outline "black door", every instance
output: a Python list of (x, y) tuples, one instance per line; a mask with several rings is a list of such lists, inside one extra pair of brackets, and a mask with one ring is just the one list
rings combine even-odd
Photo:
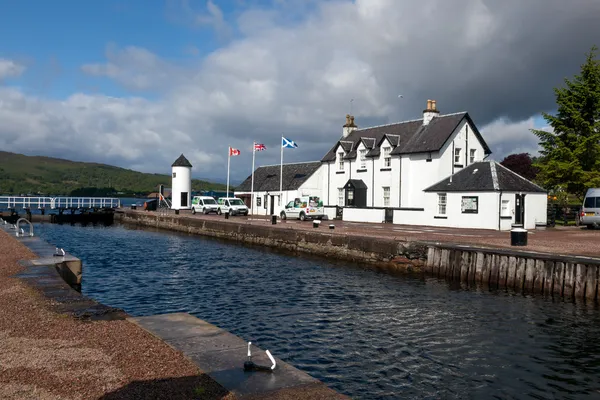
[(270, 215), (274, 215), (275, 195), (271, 195), (270, 198)]
[(181, 207), (187, 207), (188, 205), (188, 192), (182, 192), (181, 195)]
[(525, 208), (525, 194), (516, 194), (515, 215), (515, 223), (518, 224), (524, 224)]
[(385, 223), (393, 223), (393, 209), (389, 208), (386, 208), (385, 211)]

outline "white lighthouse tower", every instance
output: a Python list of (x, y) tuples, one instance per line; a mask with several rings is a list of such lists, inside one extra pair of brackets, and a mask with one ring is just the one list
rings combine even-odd
[(182, 153), (179, 158), (172, 164), (172, 190), (171, 194), (172, 198), (172, 209), (176, 210), (191, 209), (191, 172), (192, 166), (191, 164)]

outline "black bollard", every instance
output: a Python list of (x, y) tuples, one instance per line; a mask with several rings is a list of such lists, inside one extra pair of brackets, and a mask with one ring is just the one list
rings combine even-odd
[(45, 215), (45, 208), (41, 208), (41, 215)]
[(175, 212), (176, 215), (179, 215), (179, 209), (176, 209)]
[(276, 215), (272, 215), (271, 217), (271, 221), (272, 225), (276, 225), (277, 223), (277, 217)]
[(225, 219), (229, 219), (229, 212), (225, 212), (224, 215), (225, 215)]
[(331, 224), (329, 226), (330, 231), (331, 230), (335, 229), (335, 225)]

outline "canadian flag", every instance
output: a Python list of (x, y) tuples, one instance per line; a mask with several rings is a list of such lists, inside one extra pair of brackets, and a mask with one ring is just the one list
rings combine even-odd
[(240, 155), (240, 150), (229, 147), (229, 155), (231, 156), (235, 156)]

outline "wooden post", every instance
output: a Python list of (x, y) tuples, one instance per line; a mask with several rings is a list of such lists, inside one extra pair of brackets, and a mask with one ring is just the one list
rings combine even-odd
[(440, 248), (435, 247), (434, 250), (434, 264), (432, 272), (437, 277), (439, 277), (441, 266), (441, 258), (442, 252)]
[(553, 292), (554, 270), (555, 263), (552, 261), (546, 261), (544, 264), (544, 284), (543, 293), (547, 296), (551, 296)]
[(525, 293), (532, 293), (533, 291), (533, 286), (535, 278), (535, 260), (533, 259), (527, 259), (526, 262), (525, 280), (524, 284), (523, 289)]
[(508, 267), (507, 280), (506, 284), (507, 288), (514, 289), (515, 285), (516, 276), (517, 262), (517, 258), (513, 256), (510, 256), (508, 260)]
[(450, 251), (447, 249), (442, 249), (441, 253), (440, 272), (439, 277), (441, 278), (445, 278), (449, 267), (448, 265), (449, 263)]
[(587, 265), (586, 285), (585, 296), (586, 300), (593, 302), (597, 299), (598, 278), (598, 269), (599, 271), (598, 265)]
[(483, 279), (483, 269), (485, 257), (484, 253), (480, 252), (478, 252), (476, 257), (475, 274), (475, 282), (478, 283), (482, 283)]
[(468, 251), (462, 251), (461, 260), (461, 264), (462, 264), (460, 272), (460, 276), (459, 278), (461, 282), (469, 283), (468, 282), (469, 265), (471, 253)]
[(482, 271), (482, 281), (481, 281), (484, 286), (489, 286), (490, 282), (491, 266), (492, 266), (493, 256), (490, 254), (484, 254), (484, 259)]
[(525, 283), (526, 269), (526, 263), (527, 259), (523, 258), (518, 258), (517, 261), (517, 265), (515, 279), (515, 283), (514, 290), (520, 293), (522, 293), (524, 288)]
[(553, 280), (553, 287), (552, 292), (554, 297), (561, 298), (563, 297), (563, 292), (564, 278), (565, 272), (564, 263), (560, 262), (556, 262), (554, 267)]
[(566, 299), (573, 299), (575, 284), (575, 264), (571, 263), (566, 263), (565, 266), (564, 284), (563, 297)]
[(468, 272), (467, 279), (470, 284), (473, 284), (475, 281), (475, 275), (478, 256), (478, 253), (472, 252), (470, 252), (470, 259)]
[(491, 270), (489, 281), (490, 288), (497, 288), (497, 287), (499, 280), (499, 260), (500, 256), (496, 255), (492, 255), (491, 258), (491, 266), (490, 270)]
[(425, 272), (429, 274), (431, 274), (431, 273), (433, 269), (434, 255), (435, 251), (433, 247), (429, 247), (427, 253), (427, 258), (425, 266)]
[(576, 299), (580, 300), (585, 298), (585, 288), (586, 278), (587, 266), (584, 264), (576, 264), (575, 279), (575, 290), (574, 295)]
[(545, 267), (545, 262), (541, 260), (535, 260), (534, 269), (535, 269), (534, 280), (534, 293), (542, 294), (544, 289)]
[(498, 256), (499, 260), (499, 272), (498, 287), (501, 289), (506, 289), (507, 287), (508, 265), (508, 256), (504, 255), (500, 255), (502, 256)]

